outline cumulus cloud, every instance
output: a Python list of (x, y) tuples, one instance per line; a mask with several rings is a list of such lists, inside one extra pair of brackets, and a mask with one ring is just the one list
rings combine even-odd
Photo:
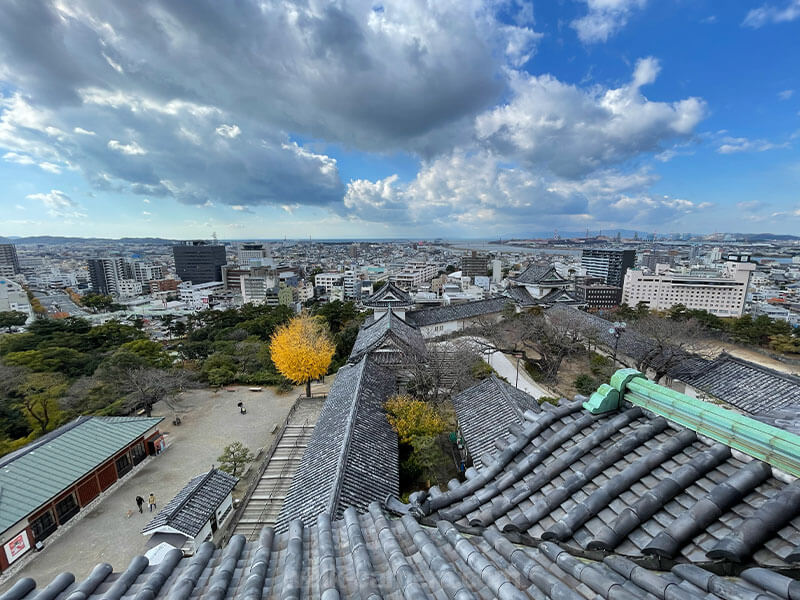
[(564, 83), (548, 75), (536, 76), (518, 73), (513, 76), (511, 84), (513, 95), (509, 103), (478, 116), (476, 123), (476, 136), (496, 151), (532, 165), (546, 166), (560, 176), (579, 177), (597, 169), (621, 162), (644, 152), (659, 150), (665, 141), (690, 136), (707, 111), (703, 99), (691, 97), (672, 103), (650, 101), (642, 93), (640, 88), (654, 81), (659, 73), (659, 62), (653, 58), (643, 58), (636, 63), (631, 82), (619, 88), (606, 89), (594, 88), (588, 90)]
[(65, 193), (59, 190), (54, 189), (47, 193), (40, 193), (30, 194), (26, 196), (27, 199), (42, 202), (50, 216), (60, 218), (81, 218), (86, 216), (86, 214), (77, 203)]
[[(89, 0), (49, 3), (25, 0), (0, 2), (0, 62), (11, 96), (0, 99), (0, 147), (61, 168), (78, 168), (98, 188), (169, 197), (201, 205), (211, 199), (229, 204), (324, 205), (341, 203), (344, 189), (334, 162), (319, 151), (295, 145), (292, 135), (366, 152), (407, 151), (431, 158), (468, 139), (474, 114), (491, 106), (504, 92), (506, 68), (522, 66), (534, 54), (540, 35), (533, 30), (532, 13), (522, 2), (501, 10), (514, 16), (512, 24), (498, 21), (499, 6), (479, 0), (410, 0), (377, 6), (369, 0), (355, 0), (344, 5), (321, 2), (295, 3), (247, 0), (235, 5), (202, 0), (184, 6), (162, 0), (113, 5)], [(36, 52), (29, 51), (32, 39), (37, 40)]]
[(626, 25), (631, 15), (637, 10), (645, 6), (647, 0), (586, 0), (588, 11), (586, 15), (573, 21), (571, 25), (577, 32), (579, 38), (585, 43), (591, 43), (604, 42)]
[(748, 12), (742, 24), (747, 27), (758, 28), (768, 24), (788, 22), (793, 21), (800, 18), (800, 0), (791, 0), (779, 6), (772, 4), (765, 4)]
[(349, 183), (345, 197), (345, 214), (363, 221), (384, 222), (436, 232), (461, 231), (480, 232), (491, 226), (510, 231), (523, 231), (532, 227), (581, 227), (591, 224), (622, 222), (644, 225), (663, 224), (709, 208), (709, 204), (668, 197), (653, 197), (646, 192), (657, 178), (647, 170), (624, 173), (613, 170), (601, 171), (580, 180), (558, 178), (551, 175), (533, 175), (528, 170), (509, 166), (498, 157), (488, 152), (468, 153), (458, 152), (425, 164), (413, 181), (401, 182), (396, 174), (378, 181), (358, 180)]

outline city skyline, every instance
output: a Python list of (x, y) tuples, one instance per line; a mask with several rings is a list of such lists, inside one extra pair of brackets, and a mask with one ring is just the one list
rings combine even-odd
[(103, 237), (210, 238), (215, 231), (221, 239), (492, 238), (547, 231), (766, 232), (789, 234), (800, 231), (800, 152), (800, 83), (797, 72), (800, 3), (796, 0), (728, 4), (598, 0), (551, 3), (471, 2), (406, 2), (178, 4), (155, 1), (121, 6), (90, 2), (9, 1), (0, 6), (0, 175), (3, 236), (52, 235)]

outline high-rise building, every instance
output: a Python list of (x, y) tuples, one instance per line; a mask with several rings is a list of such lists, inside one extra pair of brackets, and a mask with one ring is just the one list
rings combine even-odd
[(173, 246), (173, 253), (177, 275), (183, 281), (191, 281), (194, 285), (222, 280), (221, 267), (227, 263), (225, 246), (220, 244), (210, 244), (204, 241), (194, 240)]
[(20, 267), (15, 246), (9, 243), (7, 244), (0, 244), (0, 276), (4, 276), (9, 277), (14, 275), (20, 273)]
[(636, 251), (631, 249), (599, 248), (597, 249), (584, 249), (582, 253), (581, 264), (588, 275), (602, 278), (605, 284), (622, 287), (626, 271), (635, 265)]
[(461, 256), (461, 267), (462, 275), (471, 277), (480, 276), (486, 276), (488, 271), (488, 256), (479, 254), (475, 251), (472, 251), (470, 255)]
[(96, 258), (88, 260), (88, 270), (92, 289), (95, 293), (115, 296), (119, 294), (118, 284), (124, 277), (124, 267), (122, 258), (110, 257), (104, 258)]
[(492, 269), (492, 283), (499, 283), (502, 279), (502, 264), (499, 259), (495, 259), (491, 261)]

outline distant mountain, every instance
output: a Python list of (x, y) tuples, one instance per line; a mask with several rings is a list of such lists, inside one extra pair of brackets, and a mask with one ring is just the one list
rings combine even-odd
[(781, 240), (785, 241), (796, 240), (800, 240), (800, 236), (788, 234), (782, 234), (760, 233), (755, 234), (745, 233), (738, 233), (736, 234), (732, 234), (735, 238), (753, 242), (754, 241), (758, 241)]
[(76, 237), (54, 236), (29, 236), (27, 237), (20, 237), (0, 238), (0, 241), (4, 243), (13, 243), (17, 245), (35, 244), (46, 245), (55, 245), (80, 242), (86, 243), (99, 242), (106, 243), (139, 244), (170, 245), (178, 241), (161, 238), (146, 237), (142, 238), (90, 238)]

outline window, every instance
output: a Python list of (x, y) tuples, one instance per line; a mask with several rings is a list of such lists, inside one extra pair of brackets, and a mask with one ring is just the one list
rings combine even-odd
[(138, 465), (145, 458), (147, 454), (145, 449), (144, 442), (141, 442), (135, 446), (131, 450), (131, 454), (133, 461), (133, 465)]
[(131, 470), (133, 466), (129, 457), (127, 453), (118, 458), (115, 462), (117, 470), (118, 476), (120, 478)]
[(56, 530), (57, 525), (52, 512), (49, 510), (30, 523), (34, 539), (37, 542), (41, 541), (45, 539)]
[(58, 502), (55, 507), (59, 523), (63, 525), (66, 522), (80, 510), (73, 494), (70, 495)]

